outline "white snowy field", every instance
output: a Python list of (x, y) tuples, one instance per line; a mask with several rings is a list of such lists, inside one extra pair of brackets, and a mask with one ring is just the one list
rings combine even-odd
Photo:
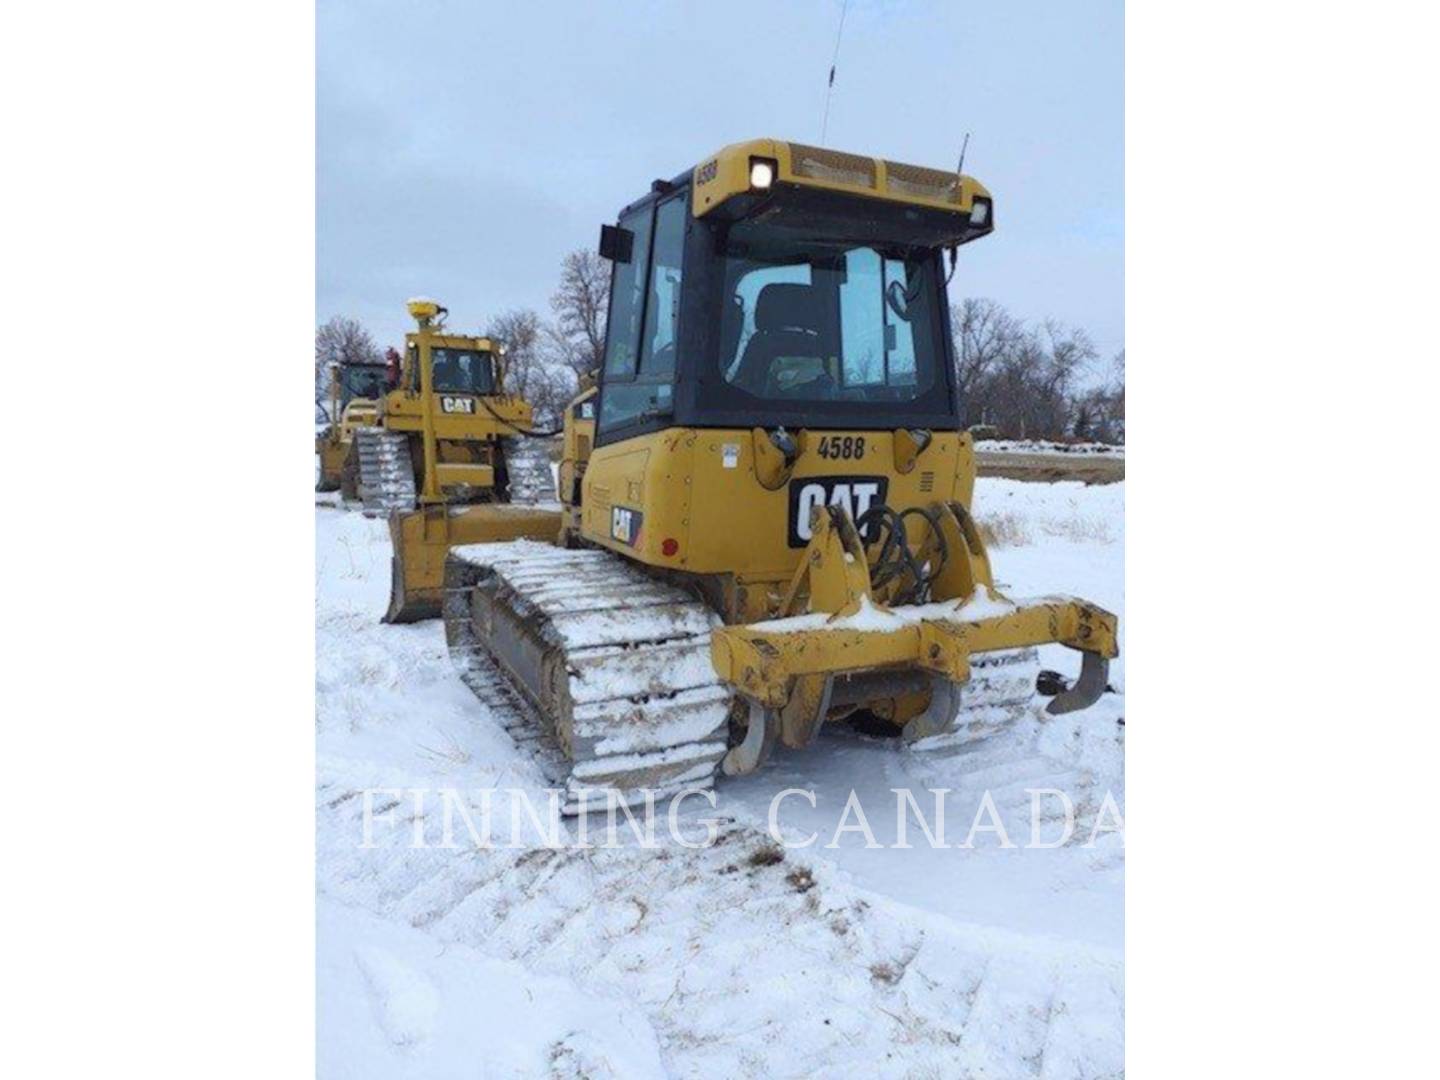
[[(544, 808), (546, 776), (451, 671), (439, 622), (383, 627), (391, 552), (383, 523), (325, 506), (316, 507), (318, 1056), (321, 1077), (851, 1077), (1103, 1077), (1123, 1072), (1123, 842), (1107, 805), (1123, 810), (1123, 693), (1108, 694), (1092, 710), (1055, 719), (1036, 715), (986, 740), (930, 751), (838, 730), (802, 754), (780, 749), (755, 776), (719, 782), (715, 809), (692, 797), (679, 816), (693, 836), (714, 818), (717, 843), (688, 849), (658, 831), (657, 846), (477, 848), (457, 817), (454, 847), (445, 849), (439, 791), (520, 790)], [(995, 574), (1012, 597), (1067, 592), (1088, 597), (1120, 615), (1123, 641), (1123, 485), (1039, 484), (981, 478), (974, 509), (996, 523)], [(931, 847), (912, 810), (906, 850), (894, 848), (896, 788), (910, 793), (933, 831), (937, 789), (945, 789), (945, 848)], [(778, 824), (788, 843), (816, 833), (812, 846), (780, 850), (766, 832), (773, 795), (790, 787), (815, 792), (815, 806), (793, 794), (780, 805)], [(1034, 833), (1030, 789), (1062, 791), (1076, 808), (1074, 833), (1063, 845), (1064, 806), (1055, 794), (1039, 795), (1039, 831)], [(852, 790), (879, 847), (857, 827), (835, 835)], [(1076, 655), (1060, 647), (1041, 651), (1044, 665), (1074, 674)], [(1111, 666), (1111, 685), (1124, 691), (1123, 655)]]
[(975, 441), (976, 452), (1042, 454), (1068, 454), (1114, 456), (1124, 457), (1125, 449), (1123, 445), (1094, 442), (1083, 442), (1065, 443), (1048, 440), (1025, 439), (1021, 440), (984, 439)]

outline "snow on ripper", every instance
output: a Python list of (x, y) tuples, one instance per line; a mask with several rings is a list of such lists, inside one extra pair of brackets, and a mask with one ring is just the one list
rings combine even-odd
[(613, 263), (605, 361), (597, 380), (566, 411), (559, 509), (520, 532), (505, 507), (435, 508), (390, 519), (396, 548), (391, 615), (403, 619), (443, 606), (448, 643), (466, 681), (480, 693), (498, 670), (565, 761), (566, 810), (576, 813), (595, 793), (618, 792), (624, 801), (709, 785), (716, 774), (755, 770), (776, 742), (803, 749), (825, 722), (863, 712), (912, 741), (948, 731), (989, 731), (1034, 707), (1038, 644), (1058, 642), (1081, 652), (1080, 676), (1048, 704), (1052, 714), (1084, 708), (1100, 697), (1117, 647), (1115, 616), (1090, 603), (1065, 597), (1014, 603), (996, 591), (984, 544), (970, 513), (975, 475), (973, 440), (960, 427), (946, 289), (958, 247), (994, 230), (993, 198), (968, 176), (773, 140), (734, 144), (671, 181), (658, 181), (601, 233), (601, 254)]

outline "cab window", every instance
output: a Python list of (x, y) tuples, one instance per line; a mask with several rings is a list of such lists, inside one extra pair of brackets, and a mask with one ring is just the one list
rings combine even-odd
[(880, 404), (918, 401), (935, 383), (945, 355), (938, 334), (933, 260), (922, 253), (910, 258), (884, 254), (865, 244), (847, 247), (794, 240), (768, 245), (747, 235), (754, 227), (741, 225), (732, 231), (725, 259), (720, 365), (725, 382), (751, 397), (771, 402)]
[(604, 373), (606, 380), (634, 376), (637, 366), (644, 308), (644, 294), (649, 257), (651, 208), (647, 207), (620, 219), (620, 227), (632, 233), (631, 259), (626, 263), (615, 263), (613, 270)]
[(658, 207), (646, 310), (640, 369), (641, 375), (672, 376), (675, 368), (676, 335), (678, 324), (685, 226), (687, 214), (686, 200), (672, 197)]
[(436, 392), (473, 394), (482, 396), (492, 394), (494, 389), (494, 371), (491, 353), (468, 349), (460, 349), (436, 346), (430, 349), (432, 387)]
[(612, 297), (611, 324), (598, 427), (605, 431), (671, 412), (672, 407), (685, 235), (689, 206), (683, 194), (669, 198), (656, 208), (652, 242), (650, 220), (637, 215), (620, 223), (635, 234), (631, 262), (616, 266)]

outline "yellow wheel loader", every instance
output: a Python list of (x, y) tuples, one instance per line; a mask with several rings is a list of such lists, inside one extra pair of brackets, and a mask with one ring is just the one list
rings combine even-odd
[(958, 730), (982, 733), (1036, 707), (1037, 645), (1059, 642), (1081, 652), (1080, 676), (1047, 704), (1052, 714), (1084, 708), (1100, 697), (1117, 643), (1116, 617), (1093, 604), (1068, 597), (1014, 600), (998, 590), (970, 508), (976, 471), (972, 440), (960, 427), (946, 286), (959, 247), (994, 231), (993, 197), (969, 176), (780, 141), (756, 140), (727, 147), (671, 181), (660, 181), (602, 230), (601, 253), (614, 264), (605, 359), (597, 384), (566, 416), (567, 466), (559, 511), (529, 540), (496, 541), (504, 525), (491, 507), (475, 507), (437, 517), (396, 517), (396, 607), (411, 589), (441, 598), (447, 640), (466, 683), (492, 698), (499, 678), (568, 763), (566, 810), (694, 788), (757, 768), (775, 743), (805, 748), (825, 722), (861, 713), (913, 741)]
[(328, 412), (331, 420), (317, 436), (316, 447), (320, 470), (315, 491), (328, 492), (341, 490), (345, 463), (357, 428), (375, 425), (378, 415), (378, 399), (383, 392), (386, 369), (384, 364), (368, 363), (341, 363), (330, 367), (330, 398)]
[(553, 501), (554, 484), (544, 443), (531, 439), (532, 409), (526, 400), (505, 391), (504, 344), (493, 339), (448, 333), (443, 322), (447, 309), (431, 299), (413, 299), (406, 305), (418, 328), (407, 335), (398, 385), (380, 397), (374, 425), (356, 427), (342, 472), (342, 490), (348, 499), (360, 499), (368, 516), (387, 516), (390, 512), (459, 503)]

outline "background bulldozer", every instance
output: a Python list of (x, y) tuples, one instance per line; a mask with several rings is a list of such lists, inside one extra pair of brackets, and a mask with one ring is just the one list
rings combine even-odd
[(529, 438), (533, 414), (529, 402), (505, 391), (504, 344), (493, 339), (448, 333), (442, 322), (448, 310), (433, 300), (409, 300), (408, 309), (418, 329), (408, 334), (397, 385), (380, 397), (373, 424), (355, 426), (341, 471), (341, 489), (347, 499), (360, 499), (367, 515), (380, 516), (424, 506), (486, 502), (534, 501), (553, 498), (554, 485), (544, 444)]
[(1051, 713), (1084, 708), (1104, 692), (1108, 660), (1117, 654), (1116, 619), (1091, 603), (1062, 596), (1013, 601), (999, 591), (970, 509), (976, 472), (972, 439), (960, 428), (946, 288), (960, 246), (993, 232), (996, 212), (988, 190), (968, 176), (775, 140), (732, 144), (671, 181), (659, 181), (602, 230), (601, 253), (614, 264), (605, 361), (598, 384), (567, 412), (561, 509), (509, 532), (542, 540), (510, 540), (501, 507), (393, 516), (396, 551), (392, 615), (415, 582), (442, 604), (448, 643), (466, 681), (481, 694), (502, 678), (569, 763), (567, 808), (707, 786), (716, 774), (753, 771), (777, 742), (805, 748), (826, 721), (861, 714), (911, 740), (1002, 724), (1036, 706), (1037, 644), (1059, 642), (1081, 652), (1080, 675), (1048, 703)]
[(449, 551), (454, 546), (528, 538), (549, 543), (569, 544), (580, 536), (579, 510), (586, 466), (593, 446), (597, 390), (589, 378), (582, 380), (580, 392), (567, 408), (563, 429), (562, 455), (557, 477), (563, 505), (559, 510), (521, 504), (494, 504), (483, 508), (426, 507), (416, 512), (391, 514), (389, 520), (393, 554), (390, 602), (383, 621), (406, 623), (440, 616), (446, 563)]

